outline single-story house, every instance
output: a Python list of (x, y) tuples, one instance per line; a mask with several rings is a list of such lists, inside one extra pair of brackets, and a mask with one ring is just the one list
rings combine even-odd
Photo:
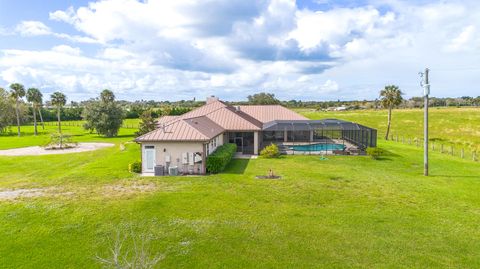
[(202, 174), (206, 173), (205, 163), (208, 156), (225, 143), (236, 143), (239, 154), (258, 155), (262, 148), (272, 143), (278, 144), (284, 154), (331, 154), (347, 152), (357, 153), (363, 151), (368, 147), (376, 146), (376, 130), (354, 123), (332, 119), (326, 120), (310, 120), (299, 114), (280, 105), (250, 105), (232, 106), (213, 96), (208, 98), (205, 105), (179, 116), (164, 116), (158, 119), (158, 129), (138, 137), (136, 141), (141, 144), (142, 160), (142, 174), (153, 174), (156, 167), (160, 168), (159, 173), (168, 173), (172, 167), (181, 174)]

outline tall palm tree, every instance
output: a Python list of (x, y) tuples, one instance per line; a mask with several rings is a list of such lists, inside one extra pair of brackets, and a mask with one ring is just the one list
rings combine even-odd
[(44, 131), (45, 127), (43, 119), (41, 110), (43, 105), (41, 102), (39, 106), (38, 105), (38, 110), (40, 118), (42, 124), (42, 128)]
[(20, 137), (21, 134), (20, 129), (20, 118), (19, 105), (20, 101), (25, 95), (25, 89), (23, 85), (19, 83), (14, 83), (10, 85), (11, 92), (10, 93), (11, 97), (15, 100), (16, 110), (17, 127), (18, 131), (18, 136)]
[(388, 140), (390, 130), (392, 109), (397, 106), (401, 104), (403, 99), (402, 97), (402, 93), (398, 86), (394, 85), (387, 85), (384, 89), (380, 91), (380, 100), (382, 107), (388, 109), (388, 119), (387, 130), (385, 136), (385, 140)]
[(29, 88), (27, 91), (26, 95), (27, 101), (31, 103), (32, 105), (33, 114), (34, 122), (34, 133), (35, 137), (38, 134), (37, 129), (37, 119), (36, 114), (37, 108), (38, 110), (41, 105), (43, 100), (42, 99), (43, 95), (42, 94), (38, 89), (34, 88)]
[(101, 92), (100, 97), (100, 99), (105, 103), (110, 103), (114, 101), (115, 100), (115, 96), (113, 92), (107, 89), (105, 89)]
[(59, 92), (54, 92), (51, 96), (51, 104), (57, 107), (57, 115), (58, 125), (58, 129), (60, 140), (60, 149), (62, 146), (62, 137), (61, 122), (60, 113), (61, 109), (66, 103), (66, 97), (63, 93)]

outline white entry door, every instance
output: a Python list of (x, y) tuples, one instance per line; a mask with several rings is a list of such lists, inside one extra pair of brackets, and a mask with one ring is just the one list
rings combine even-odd
[(145, 146), (144, 151), (144, 172), (154, 172), (155, 160), (155, 150), (154, 146)]

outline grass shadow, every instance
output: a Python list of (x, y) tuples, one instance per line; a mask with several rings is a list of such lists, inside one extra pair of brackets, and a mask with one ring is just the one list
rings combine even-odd
[(244, 174), (250, 160), (251, 159), (234, 159), (229, 163), (223, 173), (226, 174)]
[(381, 157), (379, 158), (391, 159), (389, 158), (385, 158), (388, 157), (398, 157), (401, 155), (391, 152), (393, 151), (387, 150), (384, 148), (382, 148), (382, 152), (383, 152)]
[(443, 175), (429, 174), (429, 177), (434, 177), (434, 178), (438, 177), (447, 178), (476, 178), (480, 180), (480, 176), (476, 175)]

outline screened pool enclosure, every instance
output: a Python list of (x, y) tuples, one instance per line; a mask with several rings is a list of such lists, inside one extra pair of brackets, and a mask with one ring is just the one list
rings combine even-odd
[(261, 147), (262, 148), (273, 143), (278, 145), (283, 154), (331, 154), (354, 155), (363, 154), (368, 147), (376, 147), (377, 137), (377, 131), (373, 129), (356, 123), (334, 119), (326, 119), (322, 120), (284, 120), (271, 121), (263, 125)]

